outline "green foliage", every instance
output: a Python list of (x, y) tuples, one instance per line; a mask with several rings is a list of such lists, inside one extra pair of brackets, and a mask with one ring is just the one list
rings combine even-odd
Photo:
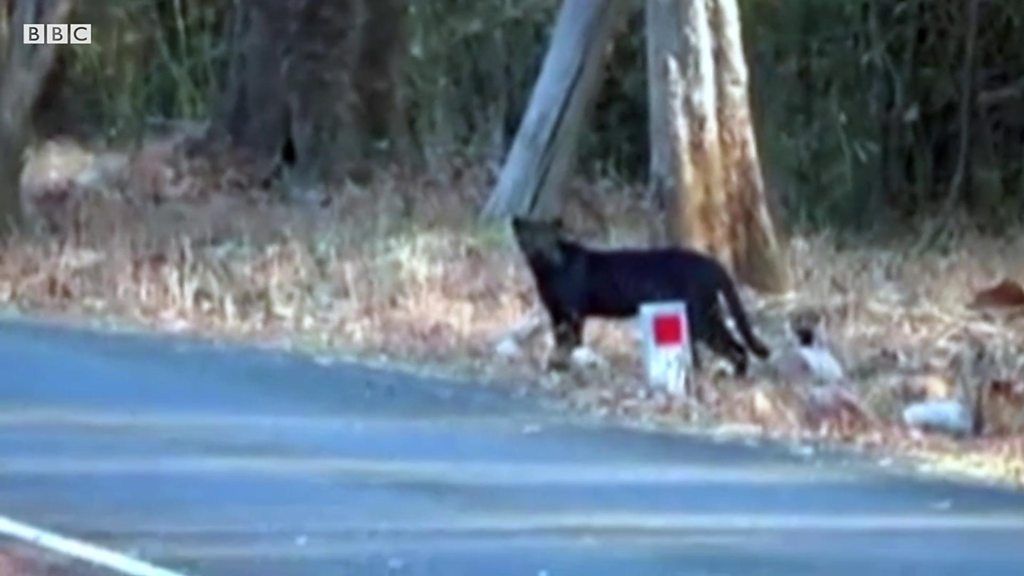
[(877, 103), (872, 84), (877, 58), (866, 44), (866, 32), (854, 26), (865, 2), (848, 1), (806, 0), (782, 4), (751, 1), (745, 2), (746, 45), (752, 73), (752, 96), (763, 162), (791, 221), (797, 224), (819, 223), (827, 219), (855, 220), (866, 214), (865, 207), (877, 185), (880, 144)]
[[(956, 169), (962, 131), (958, 118), (964, 95), (962, 87), (967, 19), (964, 0), (806, 0), (779, 2), (745, 1), (748, 48), (755, 77), (753, 85), (765, 164), (783, 191), (788, 214), (798, 222), (862, 225), (883, 212), (906, 217), (936, 208), (948, 194)], [(970, 176), (963, 205), (984, 220), (1019, 217), (1024, 195), (1021, 183), (1024, 135), (1024, 45), (1019, 40), (1024, 27), (1024, 4), (1014, 0), (981, 1), (974, 93), (979, 100), (972, 113)]]
[[(757, 130), (767, 177), (792, 224), (867, 224), (880, 214), (910, 215), (940, 204), (947, 195), (960, 147), (961, 76), (965, 31), (964, 0), (741, 0)], [(542, 62), (560, 0), (415, 0), (408, 3), (408, 53), (402, 86), (415, 142), (424, 156), (442, 160), (461, 154), (492, 162), (500, 161), (511, 142)], [(67, 52), (69, 91), (107, 136), (137, 132), (148, 118), (203, 118), (219, 91), (225, 61), (232, 0), (113, 0), (103, 3), (83, 3), (94, 26), (94, 45)], [(986, 0), (982, 2), (972, 136), (973, 149), (964, 204), (980, 216), (1018, 216), (1024, 198), (1024, 1)], [(582, 145), (582, 168), (642, 180), (647, 164), (646, 88), (642, 13), (637, 9), (608, 51), (607, 75)]]
[(151, 120), (172, 119), (200, 119), (208, 114), (212, 100), (218, 92), (226, 57), (226, 23), (231, 2), (227, 0), (188, 1), (184, 0), (112, 0), (104, 3), (85, 3), (78, 18), (93, 24), (93, 43), (67, 52), (66, 90), (83, 111), (77, 120), (102, 128), (103, 136), (110, 138), (136, 134)]
[[(509, 146), (528, 101), (541, 66), (560, 2), (556, 0), (424, 0), (410, 3), (410, 58), (408, 62), (406, 92), (410, 102), (415, 134), (429, 153), (442, 154), (467, 150), (497, 162)], [(646, 92), (643, 61), (644, 44), (642, 12), (637, 9), (608, 51), (608, 73), (591, 117), (591, 127), (582, 139), (582, 167), (592, 170), (608, 171), (641, 178), (647, 159)]]
[(406, 92), (415, 134), (422, 146), (443, 155), (468, 149), (481, 151), (492, 157), (500, 156), (509, 143), (528, 101), (533, 82), (539, 72), (548, 36), (559, 3), (555, 0), (421, 0), (410, 3), (409, 22), (410, 55), (406, 69)]

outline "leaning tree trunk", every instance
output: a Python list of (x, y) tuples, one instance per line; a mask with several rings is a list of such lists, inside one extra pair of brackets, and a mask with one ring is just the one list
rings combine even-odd
[(67, 20), (73, 5), (73, 0), (14, 0), (9, 22), (6, 23), (4, 54), (0, 55), (0, 234), (6, 235), (21, 225), (24, 219), (24, 209), (21, 199), (20, 186), (24, 149), (30, 138), (32, 126), (31, 116), (47, 77), (53, 67), (57, 45), (40, 44), (31, 46), (22, 42), (23, 25), (34, 23), (63, 23)]
[(651, 188), (662, 196), (669, 211), (670, 228), (676, 241), (714, 255), (733, 270), (740, 279), (757, 288), (768, 291), (784, 290), (788, 279), (768, 210), (752, 126), (747, 93), (747, 68), (743, 57), (738, 9), (735, 0), (647, 0), (652, 162), (651, 167)]
[(224, 95), (220, 125), (234, 144), (254, 154), (266, 166), (274, 165), (283, 160), (291, 165), (292, 180), (300, 189), (349, 177), (375, 151), (394, 148), (387, 145), (404, 140), (404, 122), (398, 88), (401, 59), (405, 55), (404, 34), (405, 4), (399, 0), (255, 0), (236, 4), (236, 25), (233, 33), (234, 55), (230, 68), (228, 89)]
[(748, 72), (743, 49), (740, 16), (737, 0), (711, 0), (711, 25), (716, 42), (715, 54), (719, 100), (718, 109), (724, 177), (726, 230), (735, 273), (751, 285), (767, 291), (783, 291), (788, 285), (789, 279), (786, 265), (769, 211), (750, 110)]
[(560, 209), (560, 193), (573, 167), (579, 133), (599, 84), (603, 54), (622, 5), (622, 0), (566, 0), (561, 8), (539, 78), (535, 86), (525, 115), (494, 191), (484, 210), (484, 216), (496, 218), (511, 215), (551, 217)]
[[(648, 132), (650, 145), (648, 193), (652, 200), (661, 203), (663, 208), (667, 208), (666, 204), (675, 199), (671, 191), (674, 187), (677, 155), (673, 153), (674, 142), (671, 138), (668, 75), (669, 55), (679, 55), (679, 35), (672, 31), (682, 28), (679, 19), (680, 14), (672, 0), (648, 0), (645, 12), (646, 22), (646, 58), (648, 85)], [(672, 209), (674, 215), (678, 210)]]

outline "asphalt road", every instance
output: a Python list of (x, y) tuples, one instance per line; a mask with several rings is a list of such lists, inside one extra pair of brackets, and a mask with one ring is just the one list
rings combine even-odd
[(739, 575), (1024, 574), (1024, 497), (1013, 493), (903, 477), (862, 464), (802, 457), (781, 448), (758, 448), (572, 423), (529, 402), (479, 387), (376, 371), (353, 365), (326, 366), (280, 353), (219, 347), (164, 338), (116, 336), (5, 321), (0, 324), (0, 514), (102, 545), (190, 574), (213, 576), (372, 575)]

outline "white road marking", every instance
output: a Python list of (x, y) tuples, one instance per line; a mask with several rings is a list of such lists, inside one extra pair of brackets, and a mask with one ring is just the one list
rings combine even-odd
[(0, 515), (0, 536), (5, 536), (61, 555), (90, 563), (129, 576), (186, 576), (182, 573), (173, 571), (91, 544), (59, 535)]

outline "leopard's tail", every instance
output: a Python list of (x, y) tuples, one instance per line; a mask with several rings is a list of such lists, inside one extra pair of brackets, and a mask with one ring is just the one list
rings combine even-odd
[(734, 284), (726, 273), (721, 289), (730, 312), (734, 318), (736, 324), (743, 339), (752, 352), (761, 359), (766, 359), (770, 354), (770, 350), (754, 333), (750, 324), (742, 303), (739, 297)]

